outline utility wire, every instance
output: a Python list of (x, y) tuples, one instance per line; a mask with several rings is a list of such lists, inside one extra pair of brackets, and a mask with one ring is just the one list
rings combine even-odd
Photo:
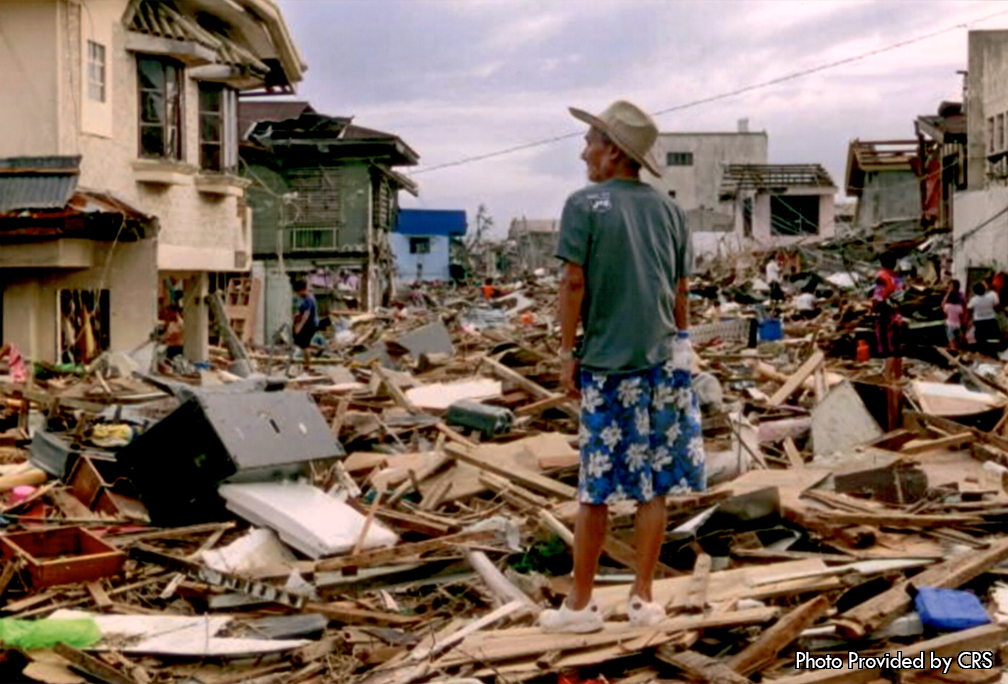
[[(930, 33), (896, 42), (882, 47), (806, 69), (793, 72), (778, 77), (707, 97), (655, 111), (653, 115), (658, 116), (695, 107), (772, 86), (862, 60), (961, 29), (1008, 14), (1008, 9), (971, 20), (953, 25)], [(513, 146), (492, 152), (466, 157), (453, 161), (434, 165), (407, 173), (407, 175), (414, 176), (498, 157), (582, 136), (582, 130)]]

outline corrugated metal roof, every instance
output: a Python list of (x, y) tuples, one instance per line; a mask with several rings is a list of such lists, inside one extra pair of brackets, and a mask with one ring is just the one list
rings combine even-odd
[(25, 157), (0, 159), (0, 214), (14, 211), (44, 209), (61, 209), (66, 206), (78, 185), (80, 156), (74, 157)]
[(461, 210), (400, 209), (395, 232), (410, 235), (465, 235), (467, 227), (466, 211)]

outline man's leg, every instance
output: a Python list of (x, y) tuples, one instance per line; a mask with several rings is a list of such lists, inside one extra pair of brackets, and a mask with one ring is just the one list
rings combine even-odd
[(637, 566), (635, 580), (631, 593), (648, 602), (652, 601), (652, 584), (654, 572), (660, 555), (666, 526), (666, 506), (664, 496), (657, 496), (647, 503), (639, 505), (636, 513), (634, 534)]
[(567, 599), (567, 606), (573, 610), (582, 610), (591, 599), (593, 584), (608, 527), (608, 507), (604, 505), (580, 504), (575, 524), (574, 541), (574, 589)]

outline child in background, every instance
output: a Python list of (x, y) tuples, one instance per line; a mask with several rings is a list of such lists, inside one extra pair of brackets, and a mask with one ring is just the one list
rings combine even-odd
[(947, 337), (950, 349), (961, 349), (963, 339), (962, 334), (962, 321), (965, 308), (963, 298), (960, 289), (960, 282), (953, 279), (943, 300), (942, 307), (944, 312)]

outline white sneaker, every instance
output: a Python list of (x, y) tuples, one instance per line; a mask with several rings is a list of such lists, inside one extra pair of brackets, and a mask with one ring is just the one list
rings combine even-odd
[(635, 626), (654, 626), (659, 624), (666, 619), (666, 613), (664, 607), (658, 602), (647, 602), (637, 596), (632, 596), (628, 602), (627, 613), (630, 623)]
[(588, 633), (599, 631), (603, 628), (604, 622), (599, 607), (592, 599), (582, 610), (570, 610), (565, 601), (559, 609), (551, 609), (543, 610), (539, 617), (539, 624), (545, 632)]

